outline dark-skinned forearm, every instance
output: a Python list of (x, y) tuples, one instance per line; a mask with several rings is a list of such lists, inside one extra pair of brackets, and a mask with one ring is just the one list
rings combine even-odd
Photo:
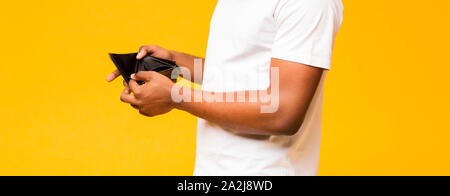
[[(205, 60), (203, 58), (176, 51), (170, 51), (173, 59), (178, 65), (185, 68), (189, 70), (191, 74), (191, 78), (184, 78), (189, 80), (192, 82), (196, 82), (201, 83), (203, 72), (204, 68), (203, 70)], [(197, 73), (197, 75), (195, 77), (194, 73), (194, 65), (195, 59), (201, 59), (202, 61), (202, 68), (201, 73)], [(194, 81), (194, 78), (197, 77), (200, 80), (198, 81)]]
[[(204, 99), (200, 102), (190, 101), (192, 102), (183, 102), (174, 104), (176, 108), (190, 113), (211, 122), (218, 124), (224, 128), (244, 134), (261, 135), (291, 135), (295, 133), (300, 125), (298, 119), (289, 119), (289, 111), (286, 111), (284, 106), (280, 106), (279, 110), (274, 113), (261, 113), (261, 106), (264, 104), (259, 101), (257, 102), (250, 102), (247, 100), (244, 102), (225, 102), (227, 94), (223, 93), (218, 94), (223, 98), (221, 102), (213, 101), (215, 102), (209, 102)], [(190, 89), (191, 91), (192, 100), (194, 100), (194, 92), (202, 93), (202, 91)], [(250, 91), (245, 91), (246, 97), (249, 97)], [(236, 99), (237, 93), (234, 93)]]

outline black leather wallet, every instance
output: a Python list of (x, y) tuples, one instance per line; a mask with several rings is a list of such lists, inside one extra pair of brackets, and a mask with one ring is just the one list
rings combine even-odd
[(110, 53), (109, 55), (116, 66), (127, 83), (131, 80), (130, 76), (135, 73), (142, 71), (154, 71), (159, 73), (169, 78), (174, 82), (176, 82), (176, 79), (171, 79), (172, 71), (178, 71), (176, 62), (151, 56), (147, 56), (139, 60), (136, 59), (137, 53), (121, 54), (114, 54)]

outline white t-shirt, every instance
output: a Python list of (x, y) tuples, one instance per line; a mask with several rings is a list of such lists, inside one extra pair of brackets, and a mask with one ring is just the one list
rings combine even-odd
[[(330, 66), (334, 40), (342, 22), (343, 12), (343, 6), (341, 0), (219, 0), (212, 18), (203, 79), (202, 90), (213, 92), (227, 92), (251, 90), (263, 90), (268, 88), (270, 84), (270, 69), (271, 57), (300, 63), (329, 70)], [(194, 175), (303, 175), (317, 175), (318, 169), (321, 134), (322, 102), (324, 75), (308, 110), (306, 118), (302, 126), (296, 135), (290, 136), (253, 136), (243, 135), (199, 118), (197, 133), (197, 149)]]

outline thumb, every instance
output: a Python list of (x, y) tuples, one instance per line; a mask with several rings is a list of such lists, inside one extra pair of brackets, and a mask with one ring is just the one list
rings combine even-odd
[(141, 48), (139, 51), (139, 52), (136, 57), (136, 59), (141, 59), (147, 55), (147, 50), (145, 48)]
[(138, 81), (150, 81), (153, 77), (154, 72), (152, 71), (141, 71), (131, 75), (131, 79)]

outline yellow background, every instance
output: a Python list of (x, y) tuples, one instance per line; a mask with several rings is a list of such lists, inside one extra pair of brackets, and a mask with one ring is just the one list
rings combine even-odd
[[(140, 45), (155, 44), (200, 56), (205, 54), (210, 20), (216, 0), (114, 0), (26, 1), (3, 1), (0, 10), (0, 54), (2, 94), (0, 98), (0, 175), (191, 175), (194, 167), (196, 118), (184, 112), (174, 111), (166, 115), (150, 119), (141, 116), (127, 105), (119, 101), (122, 85), (120, 80), (108, 85), (104, 78), (114, 67), (106, 54), (110, 52), (134, 52)], [(444, 0), (426, 1), (398, 1), (380, 0), (376, 1), (344, 0), (345, 16), (343, 27), (337, 38), (332, 69), (326, 81), (320, 175), (450, 175), (450, 127), (449, 122), (450, 46), (450, 3)]]

